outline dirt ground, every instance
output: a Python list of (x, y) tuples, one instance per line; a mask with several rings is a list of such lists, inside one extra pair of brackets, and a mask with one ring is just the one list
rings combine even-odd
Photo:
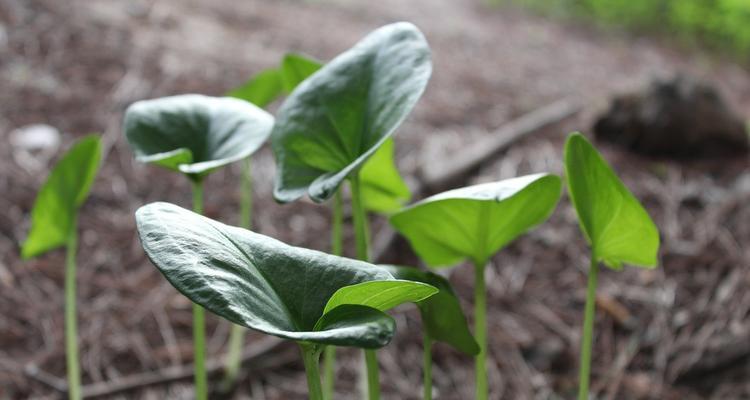
[[(696, 50), (679, 50), (662, 40), (597, 30), (549, 20), (509, 8), (491, 8), (481, 1), (265, 1), (196, 0), (106, 1), (0, 0), (0, 296), (0, 399), (60, 398), (51, 379), (31, 378), (30, 365), (54, 377), (64, 378), (62, 294), (63, 254), (60, 250), (32, 261), (21, 262), (17, 245), (26, 236), (30, 206), (50, 164), (75, 138), (91, 132), (103, 133), (108, 155), (90, 198), (82, 211), (78, 286), (81, 357), (85, 385), (191, 363), (190, 306), (146, 260), (134, 231), (133, 211), (145, 202), (164, 200), (187, 206), (190, 200), (188, 183), (172, 173), (135, 163), (121, 133), (122, 110), (134, 100), (191, 92), (219, 95), (262, 69), (275, 65), (286, 51), (299, 51), (326, 61), (380, 25), (399, 20), (411, 21), (423, 30), (433, 50), (434, 73), (426, 93), (396, 138), (401, 171), (415, 184), (421, 167), (450, 160), (451, 155), (513, 118), (565, 97), (583, 104), (578, 116), (519, 142), (465, 179), (465, 184), (542, 171), (561, 172), (562, 143), (567, 131), (587, 131), (611, 94), (643, 85), (653, 77), (688, 72), (717, 84), (740, 114), (750, 118), (750, 76), (746, 68)], [(662, 233), (661, 269), (601, 273), (593, 388), (600, 399), (750, 399), (750, 160), (745, 158), (683, 163), (641, 158), (601, 144), (600, 148), (653, 215)], [(491, 399), (569, 399), (575, 396), (579, 336), (585, 287), (586, 249), (569, 203), (564, 199), (549, 222), (502, 251), (488, 268)], [(255, 230), (295, 245), (327, 250), (329, 208), (304, 201), (281, 207), (272, 200), (273, 159), (266, 148), (254, 157)], [(417, 399), (421, 393), (419, 317), (412, 307), (395, 312), (399, 330), (392, 344), (379, 352), (384, 399)], [(284, 345), (258, 361), (289, 360), (245, 374), (234, 398), (273, 399), (306, 398), (302, 364), (288, 357), (293, 348)], [(437, 399), (465, 399), (473, 397), (473, 361), (446, 346), (436, 345), (434, 374)], [(229, 223), (237, 222), (238, 166), (210, 176), (206, 192), (206, 214)], [(30, 155), (9, 144), (12, 130), (30, 123), (47, 123), (63, 131), (61, 149)], [(343, 350), (338, 364), (337, 399), (356, 398), (357, 351)], [(143, 388), (109, 398), (192, 398), (189, 380)], [(209, 354), (220, 356), (228, 333), (227, 324), (209, 318)], [(459, 265), (449, 276), (462, 300), (471, 299), (471, 268)], [(402, 263), (415, 262), (406, 244), (397, 242), (383, 258)], [(247, 343), (256, 343), (262, 336), (251, 334)], [(379, 220), (377, 236), (388, 228)]]

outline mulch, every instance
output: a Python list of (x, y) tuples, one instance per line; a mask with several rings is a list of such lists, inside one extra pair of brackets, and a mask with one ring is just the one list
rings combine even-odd
[[(396, 20), (410, 20), (423, 30), (433, 49), (434, 76), (421, 102), (397, 135), (398, 166), (414, 185), (423, 167), (446, 162), (466, 145), (483, 139), (504, 122), (564, 97), (584, 104), (580, 114), (519, 142), (466, 176), (460, 185), (543, 171), (562, 172), (561, 148), (567, 131), (588, 130), (611, 94), (641, 85), (654, 76), (686, 71), (716, 84), (741, 115), (750, 116), (750, 77), (744, 67), (695, 50), (678, 50), (661, 40), (603, 32), (544, 19), (509, 8), (490, 8), (481, 2), (382, 1), (378, 2), (220, 1), (177, 0), (104, 2), (36, 0), (0, 0), (0, 162), (0, 398), (59, 398), (61, 393), (28, 373), (30, 365), (54, 377), (64, 378), (62, 293), (64, 253), (60, 250), (31, 261), (20, 261), (18, 245), (26, 235), (33, 198), (55, 157), (37, 154), (31, 163), (8, 141), (11, 130), (32, 123), (47, 123), (61, 130), (63, 149), (81, 135), (100, 131), (109, 152), (89, 200), (81, 211), (78, 286), (81, 359), (84, 383), (99, 383), (191, 362), (190, 306), (146, 260), (134, 231), (133, 211), (146, 202), (162, 200), (189, 207), (189, 185), (180, 176), (135, 162), (120, 132), (122, 110), (134, 100), (190, 92), (219, 95), (261, 69), (275, 65), (286, 51), (300, 51), (321, 59), (329, 59), (375, 27)], [(750, 399), (750, 183), (750, 161), (746, 158), (685, 162), (639, 157), (601, 143), (603, 153), (653, 215), (662, 234), (661, 268), (601, 272), (592, 388), (601, 399)], [(575, 397), (577, 356), (585, 288), (586, 247), (567, 199), (563, 200), (549, 222), (499, 252), (488, 272), (492, 399), (566, 399)], [(253, 223), (257, 231), (295, 245), (328, 249), (329, 208), (306, 201), (282, 206), (272, 201), (273, 158), (265, 147), (253, 159), (255, 194)], [(394, 312), (400, 330), (391, 345), (379, 351), (384, 398), (415, 399), (421, 395), (420, 319), (412, 306)], [(293, 361), (245, 374), (234, 398), (281, 399), (306, 398), (302, 363)], [(436, 398), (463, 399), (473, 397), (473, 360), (439, 343), (434, 349)], [(238, 220), (238, 165), (211, 175), (206, 188), (206, 214), (231, 224)], [(343, 349), (338, 366), (337, 398), (357, 398), (358, 351)], [(191, 398), (190, 380), (143, 388), (110, 398)], [(468, 313), (472, 294), (471, 267), (461, 264), (449, 276)], [(209, 354), (220, 356), (229, 331), (226, 322), (208, 318)], [(418, 263), (407, 244), (397, 239), (383, 260), (408, 264)], [(373, 225), (377, 236), (387, 233), (388, 225), (379, 217)], [(256, 343), (262, 336), (250, 333), (248, 343)], [(282, 357), (288, 346), (268, 355)]]

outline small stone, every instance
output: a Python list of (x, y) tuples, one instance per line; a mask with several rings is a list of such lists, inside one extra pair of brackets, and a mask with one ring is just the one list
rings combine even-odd
[(58, 129), (49, 125), (43, 124), (34, 124), (21, 127), (16, 129), (10, 133), (10, 142), (14, 148), (28, 151), (45, 150), (56, 150), (60, 143), (60, 133)]

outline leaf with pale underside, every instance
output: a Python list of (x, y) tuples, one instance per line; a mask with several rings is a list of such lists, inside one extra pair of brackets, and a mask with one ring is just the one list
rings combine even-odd
[(279, 110), (271, 138), (277, 164), (277, 176), (275, 181), (274, 196), (280, 202), (294, 201), (306, 193), (315, 201), (322, 202), (334, 194), (344, 179), (361, 168), (408, 115), (425, 88), (431, 72), (430, 50), (421, 32), (410, 23), (396, 23), (380, 28), (369, 35), (351, 49), (341, 54), (302, 82), (285, 101)]
[(567, 139), (565, 147), (565, 167), (568, 191), (578, 216), (580, 227), (592, 248), (593, 257), (611, 267), (617, 269), (621, 268), (623, 263), (644, 267), (656, 267), (659, 244), (659, 231), (644, 208), (620, 180), (611, 168), (592, 145), (580, 133), (574, 133)]
[(326, 311), (326, 305), (334, 294), (343, 288), (371, 281), (395, 281), (387, 271), (372, 264), (287, 245), (276, 240), (244, 229), (228, 226), (168, 203), (153, 203), (140, 208), (136, 213), (137, 227), (146, 254), (170, 283), (189, 299), (214, 313), (235, 323), (269, 334), (292, 340), (334, 345), (372, 348), (383, 347), (392, 337), (395, 327), (392, 319), (381, 311), (363, 304), (341, 304)]
[(480, 349), (470, 331), (467, 320), (458, 300), (448, 280), (434, 273), (427, 271), (422, 271), (412, 267), (385, 265), (378, 265), (389, 271), (395, 278), (428, 284), (438, 289), (438, 293), (417, 303), (421, 316), (423, 326), (432, 340), (440, 341), (448, 344), (467, 355), (477, 355)]
[(265, 111), (245, 101), (227, 97), (222, 98), (189, 94), (135, 102), (128, 108), (125, 115), (124, 129), (127, 139), (139, 161), (151, 163), (186, 174), (194, 179), (200, 179), (216, 169), (249, 156), (263, 144), (270, 133), (273, 123), (273, 117)]
[(78, 210), (88, 196), (91, 187), (99, 169), (101, 158), (101, 142), (98, 136), (91, 135), (82, 139), (75, 143), (53, 168), (44, 184), (39, 191), (31, 213), (32, 217), (31, 231), (23, 244), (21, 252), (24, 259), (29, 259), (66, 244), (75, 226)]
[(467, 259), (482, 265), (500, 249), (520, 235), (547, 219), (555, 207), (560, 195), (561, 187), (560, 177), (549, 174), (537, 174), (466, 187), (441, 193), (416, 203), (391, 216), (390, 221), (395, 228), (408, 239), (415, 251), (425, 263), (432, 267), (448, 267)]

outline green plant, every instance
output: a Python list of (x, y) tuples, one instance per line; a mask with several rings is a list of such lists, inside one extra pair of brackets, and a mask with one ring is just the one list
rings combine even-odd
[(578, 22), (594, 21), (607, 26), (624, 27), (639, 34), (647, 30), (669, 35), (691, 43), (696, 42), (706, 44), (721, 50), (726, 50), (737, 56), (743, 61), (748, 61), (747, 55), (750, 47), (750, 3), (746, 0), (491, 0), (494, 4), (507, 3), (516, 3), (536, 11), (557, 16), (572, 18)]
[(421, 271), (412, 267), (381, 265), (381, 267), (386, 268), (395, 278), (400, 279), (430, 284), (438, 289), (438, 293), (417, 303), (423, 325), (423, 376), (424, 386), (423, 399), (427, 400), (432, 398), (432, 359), (431, 354), (432, 342), (437, 341), (445, 342), (463, 353), (474, 356), (478, 354), (480, 349), (470, 332), (466, 318), (461, 309), (460, 304), (448, 280), (431, 272)]
[(486, 312), (485, 267), (490, 258), (503, 247), (532, 227), (544, 221), (552, 212), (560, 196), (561, 185), (559, 177), (549, 174), (538, 174), (456, 189), (427, 198), (392, 215), (390, 221), (395, 228), (408, 239), (416, 252), (427, 265), (433, 268), (451, 266), (468, 259), (474, 263), (475, 279), (474, 313), (475, 325), (474, 334), (481, 350), (476, 358), (476, 387), (477, 399), (487, 399), (488, 394), (486, 364), (487, 353), (486, 332)]
[[(244, 159), (257, 150), (266, 140), (273, 124), (273, 117), (261, 109), (244, 101), (232, 98), (217, 98), (198, 95), (181, 95), (137, 102), (127, 109), (125, 117), (125, 134), (139, 161), (153, 164), (182, 173), (191, 180), (193, 191), (193, 207), (196, 212), (203, 213), (203, 179), (213, 171), (230, 163)], [(193, 304), (193, 327), (196, 397), (200, 400), (207, 399), (207, 378), (205, 368), (205, 332), (204, 311), (200, 306)]]
[[(272, 68), (262, 71), (237, 88), (228, 92), (227, 96), (244, 100), (254, 104), (259, 107), (265, 107), (283, 94), (288, 94), (302, 81), (321, 67), (319, 62), (299, 54), (289, 53), (284, 56), (279, 68)], [(225, 378), (222, 384), (222, 391), (228, 392), (236, 380), (240, 367), (242, 350), (245, 334), (245, 328), (236, 324), (231, 327), (225, 369)], [(247, 157), (244, 161), (241, 177), (240, 226), (247, 229), (251, 228), (252, 191), (251, 172), (251, 158)]]
[(395, 279), (385, 270), (364, 262), (330, 255), (311, 250), (289, 246), (268, 237), (239, 228), (228, 226), (168, 203), (152, 203), (139, 209), (136, 213), (138, 231), (146, 254), (168, 281), (184, 295), (208, 310), (235, 323), (262, 332), (298, 342), (302, 350), (311, 399), (322, 399), (318, 368), (318, 358), (323, 346), (330, 345), (375, 348), (382, 347), (390, 341), (395, 328), (394, 320), (383, 311), (402, 303), (422, 301), (436, 293), (438, 289), (426, 284)]
[[(321, 202), (333, 196), (346, 178), (350, 181), (357, 246), (357, 257), (362, 260), (369, 260), (365, 215), (362, 197), (360, 171), (367, 161), (394, 132), (413, 107), (425, 88), (431, 72), (430, 52), (425, 39), (416, 27), (407, 23), (397, 23), (380, 28), (366, 37), (353, 48), (337, 57), (308, 78), (290, 94), (279, 110), (272, 135), (272, 144), (277, 164), (274, 197), (281, 202), (292, 202), (307, 193), (314, 201)], [(374, 352), (366, 351), (369, 399), (379, 399), (379, 389), (377, 363)]]
[(591, 249), (590, 265), (581, 349), (579, 400), (588, 400), (596, 289), (599, 263), (602, 262), (610, 268), (620, 270), (624, 263), (646, 267), (656, 267), (659, 244), (659, 236), (657, 228), (638, 201), (623, 184), (597, 151), (580, 133), (574, 133), (569, 136), (565, 145), (565, 170), (569, 195), (576, 211), (580, 227)]
[(68, 383), (68, 394), (70, 399), (77, 400), (81, 398), (80, 372), (77, 341), (76, 306), (76, 262), (77, 240), (77, 221), (78, 211), (87, 198), (99, 168), (101, 159), (101, 145), (99, 137), (91, 135), (80, 140), (70, 148), (53, 169), (39, 191), (32, 210), (32, 223), (30, 232), (23, 244), (21, 252), (24, 259), (30, 259), (62, 246), (66, 246), (65, 293), (65, 301), (64, 305), (66, 364)]

